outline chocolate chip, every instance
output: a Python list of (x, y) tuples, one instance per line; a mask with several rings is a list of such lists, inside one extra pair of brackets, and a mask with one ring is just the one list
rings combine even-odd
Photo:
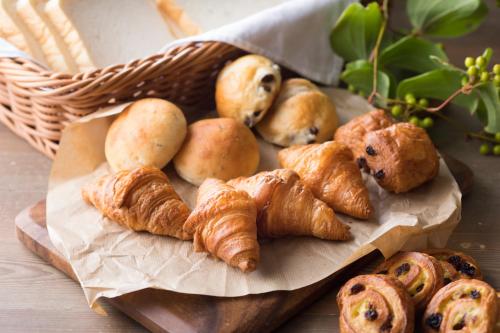
[(319, 133), (319, 129), (316, 127), (311, 127), (309, 130), (310, 133), (314, 135), (317, 135)]
[(357, 294), (362, 291), (365, 290), (365, 286), (359, 283), (357, 283), (352, 286), (350, 290), (350, 294), (353, 295)]
[(269, 93), (270, 91), (271, 93), (271, 89), (272, 90), (270, 86), (266, 85), (263, 85), (264, 90)]
[(375, 149), (371, 146), (370, 145), (366, 147), (366, 153), (371, 156), (377, 155), (376, 154), (376, 153)]
[(375, 310), (371, 304), (370, 304), (368, 309), (364, 314), (365, 318), (370, 321), (373, 321), (377, 319), (378, 315), (377, 311)]
[(465, 326), (465, 315), (461, 320), (452, 327), (453, 330), (462, 330)]
[(253, 121), (250, 117), (246, 116), (244, 120), (244, 124), (249, 127), (253, 126)]
[(474, 276), (476, 271), (474, 266), (473, 266), (466, 262), (462, 262), (462, 264), (459, 270), (461, 272), (469, 276), (469, 277), (473, 277)]
[(446, 277), (445, 279), (444, 277), (443, 283), (444, 281), (444, 285), (446, 285), (450, 283), (451, 282), (453, 281), (451, 279)]
[(434, 329), (439, 329), (443, 317), (442, 314), (438, 313), (433, 313), (428, 317), (426, 318), (425, 323), (430, 327)]
[(271, 83), (275, 81), (275, 76), (272, 74), (268, 74), (264, 76), (261, 80), (262, 83)]
[(393, 327), (392, 323), (393, 317), (393, 315), (391, 314), (389, 314), (387, 319), (382, 325), (380, 328), (380, 332), (385, 332), (389, 331), (390, 332)]
[(316, 140), (314, 139), (309, 139), (307, 142), (307, 144), (311, 144), (316, 142)]
[(256, 117), (257, 117), (263, 112), (261, 110), (253, 112), (253, 116)]
[(379, 271), (379, 272), (375, 274), (385, 274), (383, 275), (388, 274), (388, 270), (381, 270), (383, 271)]
[(410, 269), (410, 264), (408, 263), (404, 263), (397, 268), (396, 268), (395, 272), (398, 277), (403, 274), (408, 272)]
[(474, 290), (471, 291), (470, 295), (472, 299), (478, 299), (480, 297), (480, 293), (479, 291), (474, 289)]
[(421, 285), (417, 286), (416, 291), (417, 293), (421, 291), (424, 287), (424, 284), (419, 284)]
[(453, 255), (448, 258), (448, 262), (457, 270), (459, 270), (463, 262), (463, 260), (461, 257), (457, 255)]
[(366, 159), (363, 157), (359, 157), (357, 160), (358, 167), (363, 169), (368, 168)]
[(379, 180), (384, 178), (385, 176), (385, 174), (383, 170), (380, 170), (376, 172), (374, 176), (375, 176), (376, 179), (380, 179)]

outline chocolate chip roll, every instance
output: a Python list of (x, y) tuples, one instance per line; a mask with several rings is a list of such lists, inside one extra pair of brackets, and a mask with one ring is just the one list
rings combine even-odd
[(464, 332), (493, 333), (498, 309), (495, 290), (489, 285), (481, 280), (471, 279), (461, 279), (450, 283), (436, 293), (426, 308), (422, 321), (423, 328), (425, 333), (446, 332)]
[(351, 279), (342, 287), (337, 296), (337, 301), (340, 311), (340, 332), (344, 333), (369, 332), (391, 332), (406, 333), (413, 332), (414, 324), (414, 306), (412, 300), (405, 290), (403, 285), (395, 279), (384, 275), (361, 275)]
[(417, 310), (423, 310), (435, 293), (444, 285), (443, 272), (438, 260), (429, 255), (417, 252), (400, 252), (400, 253), (385, 261), (376, 268), (375, 274), (386, 274), (395, 278), (402, 282), (414, 302), (415, 306)]
[(473, 258), (461, 252), (448, 249), (429, 249), (424, 252), (434, 257), (439, 260), (444, 271), (445, 284), (458, 279), (478, 279), (482, 281), (483, 277), (478, 264)]

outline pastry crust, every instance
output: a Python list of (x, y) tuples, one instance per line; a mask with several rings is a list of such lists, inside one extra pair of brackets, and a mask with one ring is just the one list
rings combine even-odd
[(140, 167), (129, 171), (121, 171), (113, 175), (107, 175), (82, 188), (82, 197), (87, 203), (95, 206), (103, 215), (116, 222), (135, 231), (146, 231), (153, 234), (170, 236), (185, 240), (192, 239), (189, 235), (183, 231), (183, 225), (190, 213), (189, 209), (174, 190), (167, 177), (160, 169), (152, 167)]
[(391, 117), (386, 114), (384, 110), (378, 109), (354, 118), (350, 121), (337, 129), (334, 136), (334, 140), (342, 143), (346, 145), (351, 149), (356, 160), (360, 159), (361, 167), (363, 164), (363, 159), (366, 153), (365, 151), (364, 138), (367, 133), (388, 127), (394, 123)]
[(288, 236), (312, 236), (329, 240), (347, 240), (351, 238), (349, 227), (338, 220), (333, 210), (320, 200), (316, 199), (310, 190), (302, 184), (297, 173), (287, 169), (276, 169), (278, 170), (261, 172), (251, 177), (242, 177), (231, 180), (228, 184), (238, 189), (246, 191), (255, 200), (258, 214), (257, 219), (258, 236), (273, 238)]
[(296, 78), (285, 81), (276, 101), (264, 119), (256, 126), (257, 130), (266, 141), (285, 147), (296, 144), (304, 144), (316, 142), (323, 142), (330, 139), (338, 125), (338, 119), (335, 106), (327, 95), (320, 91), (314, 84), (307, 80)]
[(398, 123), (384, 129), (367, 133), (365, 139), (366, 162), (368, 167), (380, 186), (389, 191), (397, 193), (407, 192), (427, 182), (436, 177), (439, 171), (439, 160), (437, 152), (433, 144), (425, 130), (409, 123)]
[(471, 279), (461, 279), (450, 283), (437, 292), (432, 299), (426, 309), (422, 321), (422, 326), (425, 333), (448, 332), (464, 332), (493, 333), (497, 317), (498, 307), (495, 290), (489, 285), (481, 280)]
[(226, 180), (240, 176), (250, 176), (256, 171), (260, 159), (258, 142), (252, 132), (244, 125), (231, 118), (217, 118), (197, 121), (188, 127), (188, 133), (183, 145), (174, 159), (174, 165), (177, 172), (183, 179), (195, 185), (199, 185), (207, 178), (214, 178)]
[(428, 249), (423, 252), (432, 256), (439, 260), (445, 272), (445, 279), (449, 278), (449, 280), (445, 280), (445, 284), (458, 279), (475, 279), (482, 280), (483, 276), (478, 264), (475, 259), (469, 256), (464, 253), (448, 249)]
[(279, 66), (275, 64), (270, 60), (260, 55), (251, 54), (239, 58), (225, 66), (217, 77), (215, 97), (217, 111), (220, 117), (228, 117), (233, 118), (249, 127), (253, 126), (259, 122), (270, 108), (280, 89), (281, 83), (281, 76)]
[(278, 158), (281, 166), (285, 168), (291, 169), (298, 173), (301, 179), (308, 188), (312, 190), (313, 194), (318, 198), (326, 203), (337, 212), (341, 212), (357, 218), (366, 219), (370, 217), (373, 212), (373, 208), (370, 202), (368, 191), (363, 181), (361, 173), (354, 160), (351, 150), (345, 145), (341, 143), (332, 141), (321, 144), (297, 145), (279, 151)]
[(415, 252), (401, 252), (385, 261), (376, 268), (374, 272), (377, 274), (386, 274), (395, 278), (402, 282), (413, 300), (417, 310), (423, 310), (435, 293), (444, 285), (443, 280), (443, 272), (438, 260), (426, 254)]
[(146, 98), (133, 103), (126, 108), (111, 125), (108, 131), (105, 142), (105, 154), (108, 162), (114, 171), (129, 170), (141, 166), (153, 166), (161, 169), (171, 160), (180, 148), (186, 135), (187, 123), (182, 111), (173, 104), (165, 100), (154, 98)]
[(259, 245), (257, 241), (256, 213), (256, 206), (254, 200), (245, 192), (234, 188), (217, 179), (206, 179), (199, 188), (196, 207), (184, 225), (184, 230), (189, 234), (194, 236), (194, 247), (196, 252), (208, 252), (224, 261), (230, 265), (238, 268), (244, 272), (250, 272), (256, 269), (259, 259)]
[(339, 320), (341, 333), (360, 333), (383, 332), (412, 333), (414, 328), (414, 307), (413, 302), (401, 283), (396, 279), (383, 275), (361, 275), (351, 279), (342, 287), (337, 296), (337, 303), (340, 309)]

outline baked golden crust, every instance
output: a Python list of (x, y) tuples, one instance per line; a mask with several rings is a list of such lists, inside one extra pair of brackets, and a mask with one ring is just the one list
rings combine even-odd
[(351, 279), (342, 287), (337, 296), (337, 301), (340, 311), (339, 320), (341, 333), (365, 333), (378, 332), (409, 333), (413, 332), (414, 324), (414, 307), (413, 302), (401, 283), (396, 279), (383, 275), (361, 275)]
[(249, 176), (255, 172), (258, 166), (260, 158), (259, 147), (256, 139), (251, 130), (242, 124), (231, 118), (217, 118), (197, 121), (189, 126), (186, 138), (179, 152), (174, 158), (174, 166), (180, 177), (195, 185), (199, 185), (207, 178), (214, 178), (225, 180), (240, 176)]
[(270, 60), (260, 55), (251, 54), (239, 58), (225, 66), (217, 77), (215, 97), (217, 111), (220, 116), (233, 118), (241, 123), (251, 127), (258, 123), (264, 116), (272, 104), (280, 89), (281, 83), (281, 76), (279, 66), (275, 64)]
[(438, 291), (434, 296), (426, 308), (422, 321), (423, 331), (428, 333), (443, 332), (460, 332), (483, 333), (492, 333), (497, 319), (498, 306), (495, 290), (489, 285), (482, 281), (474, 279), (461, 279), (450, 283)]
[(401, 193), (409, 191), (434, 178), (439, 173), (439, 159), (435, 148), (425, 130), (409, 123), (399, 123), (383, 129), (367, 133), (365, 136), (366, 163), (380, 186), (389, 191), (397, 193)]
[(259, 261), (259, 245), (257, 241), (256, 208), (254, 200), (245, 192), (234, 188), (217, 179), (206, 179), (199, 188), (196, 207), (184, 225), (184, 230), (189, 234), (194, 236), (194, 247), (196, 252), (208, 252), (232, 266), (238, 268), (244, 272), (254, 271)]
[(464, 253), (448, 249), (428, 249), (423, 252), (432, 256), (439, 260), (445, 271), (445, 279), (450, 278), (444, 281), (448, 283), (457, 279), (477, 279), (482, 280), (483, 278), (481, 271), (478, 264), (475, 259), (469, 256)]
[(82, 188), (82, 197), (87, 203), (95, 206), (103, 215), (116, 222), (135, 231), (147, 231), (154, 234), (170, 236), (185, 240), (192, 238), (183, 231), (183, 225), (189, 215), (190, 210), (177, 194), (164, 173), (159, 169), (152, 167), (140, 167), (129, 171), (121, 171), (113, 175), (107, 175)]
[(257, 208), (257, 226), (259, 236), (273, 238), (288, 236), (312, 236), (329, 240), (347, 240), (351, 238), (349, 227), (338, 220), (333, 210), (320, 200), (316, 199), (310, 190), (301, 183), (298, 174), (291, 170), (285, 169), (276, 169), (278, 170), (261, 172), (251, 177), (242, 177), (230, 180), (228, 184), (249, 193), (255, 200)]
[(326, 203), (337, 212), (341, 212), (357, 218), (366, 219), (370, 217), (373, 212), (373, 208), (370, 202), (368, 191), (364, 183), (359, 169), (354, 161), (351, 150), (344, 144), (334, 141), (330, 141), (322, 144), (296, 145), (279, 151), (278, 158), (281, 166), (285, 168), (291, 169), (298, 173), (303, 182), (313, 193), (318, 198)]
[(334, 140), (342, 143), (346, 145), (351, 149), (356, 160), (361, 158), (361, 162), (366, 153), (365, 151), (364, 138), (367, 133), (388, 127), (394, 123), (391, 117), (386, 114), (384, 110), (378, 109), (352, 119), (352, 120), (341, 126), (337, 129), (334, 136)]
[(266, 141), (282, 146), (288, 146), (296, 144), (304, 144), (316, 142), (323, 142), (330, 139), (338, 124), (338, 119), (335, 107), (329, 97), (318, 89), (314, 84), (307, 80), (296, 78), (285, 81), (275, 103), (261, 122), (256, 126), (257, 130)]
[(417, 310), (423, 310), (433, 296), (443, 285), (443, 272), (438, 260), (426, 254), (415, 252), (401, 252), (382, 263), (373, 271), (378, 274), (386, 274), (395, 278), (402, 282), (413, 300)]

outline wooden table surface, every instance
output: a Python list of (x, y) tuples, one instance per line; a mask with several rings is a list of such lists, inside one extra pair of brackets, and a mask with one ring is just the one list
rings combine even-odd
[[(51, 161), (37, 152), (0, 124), (0, 331), (8, 332), (145, 332), (143, 328), (114, 309), (106, 307), (109, 316), (105, 317), (93, 313), (88, 307), (81, 290), (77, 284), (24, 248), (17, 240), (14, 229), (14, 218), (23, 208), (36, 202), (45, 196)], [(500, 291), (500, 157), (481, 157), (478, 152), (479, 142), (466, 142), (463, 134), (444, 123), (438, 123), (430, 132), (434, 141), (441, 150), (461, 160), (471, 167), (476, 175), (472, 192), (463, 201), (463, 219), (449, 241), (449, 247), (467, 252), (477, 259), (485, 275), (486, 280)], [(461, 65), (465, 56), (470, 55), (475, 56), (481, 54), (485, 46), (491, 46), (496, 53), (493, 60), (500, 64), (500, 9), (494, 8), (494, 1), (487, 1), (490, 7), (490, 13), (486, 22), (474, 33), (462, 39), (445, 41), (446, 50), (454, 63)], [(280, 332), (338, 332), (337, 313), (335, 302), (336, 290), (332, 290), (313, 305), (281, 327)], [(464, 123), (472, 130), (480, 129), (480, 124), (464, 110), (450, 109), (449, 114)]]

